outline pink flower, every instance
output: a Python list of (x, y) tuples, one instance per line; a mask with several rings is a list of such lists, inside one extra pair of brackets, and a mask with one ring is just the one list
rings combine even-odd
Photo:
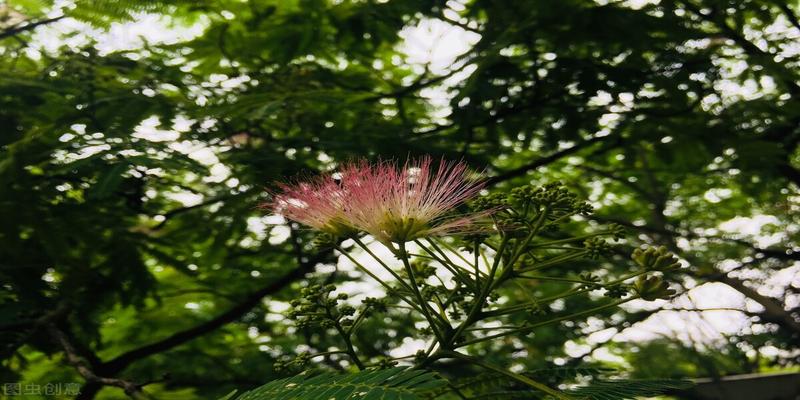
[(346, 236), (355, 231), (347, 222), (347, 217), (344, 212), (344, 206), (347, 202), (346, 194), (335, 180), (329, 176), (320, 176), (304, 182), (300, 182), (292, 185), (280, 184), (280, 194), (273, 195), (273, 200), (265, 206), (277, 214), (289, 219), (336, 236)]
[(463, 216), (452, 215), (456, 207), (478, 194), (485, 183), (475, 180), (465, 163), (440, 161), (436, 166), (429, 156), (418, 160), (410, 160), (401, 168), (389, 162), (374, 164), (359, 162), (344, 165), (340, 172), (341, 178), (338, 182), (331, 177), (321, 177), (291, 185), (281, 185), (281, 191), (267, 207), (289, 219), (339, 237), (346, 237), (358, 231), (364, 231), (384, 243), (402, 243), (423, 237), (470, 231), (486, 213)]
[(425, 157), (419, 160), (410, 160), (401, 168), (386, 162), (373, 165), (362, 163), (351, 164), (342, 169), (342, 183), (347, 199), (345, 212), (349, 223), (385, 243), (391, 242), (402, 243), (422, 237), (468, 231), (482, 215), (457, 216), (451, 215), (456, 207), (478, 194), (485, 184), (475, 179), (464, 163), (440, 161), (435, 167), (430, 157)]

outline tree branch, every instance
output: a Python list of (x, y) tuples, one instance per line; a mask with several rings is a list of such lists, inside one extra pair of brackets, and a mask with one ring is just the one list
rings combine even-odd
[(499, 174), (489, 178), (486, 185), (491, 186), (504, 181), (524, 175), (532, 171), (566, 156), (588, 147), (593, 144), (601, 141), (608, 140), (610, 136), (596, 137), (583, 141), (578, 143), (568, 148), (557, 151), (546, 156), (541, 157), (528, 164)]
[(745, 37), (733, 27), (728, 24), (723, 18), (715, 18), (713, 14), (706, 14), (696, 5), (689, 0), (679, 1), (688, 10), (697, 17), (714, 25), (719, 31), (718, 33), (732, 40), (742, 48), (746, 54), (752, 57), (757, 57), (765, 69), (769, 69), (784, 83), (791, 94), (795, 97), (800, 93), (800, 84), (797, 83), (795, 73), (784, 65), (779, 62), (774, 60), (775, 55), (763, 50)]
[(4, 31), (0, 32), (0, 39), (11, 37), (23, 32), (27, 31), (32, 30), (40, 26), (49, 24), (60, 20), (66, 17), (64, 14), (60, 16), (46, 19), (27, 23), (27, 24), (20, 26), (15, 26)]
[(797, 16), (790, 7), (787, 3), (782, 0), (776, 0), (776, 4), (781, 10), (789, 21), (795, 28), (800, 29), (800, 21)]
[[(212, 332), (220, 327), (236, 320), (260, 303), (264, 297), (279, 291), (313, 271), (316, 264), (322, 262), (329, 256), (331, 252), (320, 252), (313, 257), (302, 262), (298, 267), (277, 280), (245, 297), (241, 302), (214, 318), (198, 325), (173, 334), (161, 340), (126, 352), (106, 362), (102, 362), (96, 370), (107, 376), (114, 376), (118, 374), (134, 362), (152, 355), (167, 351), (201, 336)], [(92, 399), (105, 383), (95, 381), (85, 386), (82, 391), (80, 399)]]
[(47, 324), (47, 330), (50, 335), (62, 349), (65, 353), (67, 362), (74, 367), (77, 371), (87, 382), (106, 386), (112, 386), (122, 388), (127, 395), (133, 398), (138, 398), (141, 393), (141, 389), (143, 385), (121, 379), (104, 377), (96, 374), (91, 365), (87, 360), (80, 356), (77, 350), (64, 332), (59, 329), (53, 324)]
[(208, 321), (188, 329), (181, 331), (161, 340), (124, 353), (102, 364), (104, 371), (112, 372), (112, 375), (118, 373), (135, 361), (170, 349), (185, 343), (198, 337), (211, 332), (226, 324), (236, 320), (260, 303), (265, 296), (278, 292), (293, 282), (300, 279), (313, 270), (315, 265), (327, 257), (328, 253), (320, 253), (315, 257), (304, 262), (297, 268), (275, 281), (245, 297), (243, 301), (234, 306), (227, 311)]

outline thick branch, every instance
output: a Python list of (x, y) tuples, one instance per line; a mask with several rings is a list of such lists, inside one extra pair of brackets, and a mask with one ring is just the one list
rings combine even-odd
[(784, 2), (781, 0), (777, 0), (776, 4), (781, 10), (788, 20), (795, 28), (800, 29), (800, 21), (797, 16), (790, 7), (788, 3)]
[(543, 157), (541, 157), (528, 164), (499, 174), (488, 179), (488, 185), (493, 185), (507, 180), (525, 175), (530, 172), (560, 159), (588, 147), (593, 144), (608, 139), (610, 136), (605, 136), (601, 137), (595, 137), (578, 143), (566, 149), (560, 150)]
[(764, 67), (770, 70), (784, 83), (791, 94), (795, 97), (800, 94), (800, 86), (797, 82), (793, 71), (774, 59), (775, 55), (765, 51), (749, 40), (733, 27), (729, 25), (723, 18), (718, 18), (711, 14), (706, 14), (702, 12), (698, 6), (694, 4), (689, 0), (680, 1), (686, 8), (699, 18), (714, 25), (718, 29), (720, 34), (727, 37), (735, 42), (751, 57), (757, 57)]
[(49, 334), (57, 343), (65, 353), (67, 362), (74, 367), (81, 376), (85, 379), (87, 383), (93, 383), (105, 386), (112, 386), (122, 388), (127, 395), (136, 398), (137, 394), (141, 392), (141, 385), (128, 381), (120, 379), (101, 376), (97, 375), (88, 361), (79, 355), (77, 350), (64, 332), (59, 329), (53, 324), (48, 324), (47, 329)]
[(226, 324), (236, 320), (260, 303), (265, 296), (278, 292), (293, 282), (300, 279), (313, 270), (315, 265), (323, 259), (328, 254), (322, 253), (303, 263), (297, 268), (275, 281), (247, 296), (244, 300), (227, 311), (208, 321), (188, 329), (176, 333), (159, 341), (124, 353), (102, 364), (103, 370), (110, 375), (118, 373), (137, 360), (168, 350), (211, 332)]
[(761, 295), (757, 290), (747, 286), (743, 280), (726, 275), (721, 273), (717, 280), (733, 288), (761, 305), (764, 309), (764, 313), (759, 316), (766, 319), (770, 322), (774, 322), (794, 332), (795, 335), (800, 335), (800, 322), (792, 316), (790, 312), (786, 311), (781, 303), (773, 298)]
[(16, 35), (23, 32), (32, 30), (40, 26), (52, 23), (60, 20), (66, 17), (65, 15), (56, 17), (42, 20), (31, 22), (21, 26), (16, 26), (0, 32), (0, 39), (2, 39)]

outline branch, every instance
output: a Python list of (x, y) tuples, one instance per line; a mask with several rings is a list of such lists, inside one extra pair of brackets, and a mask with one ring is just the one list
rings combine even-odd
[(788, 311), (784, 307), (777, 299), (762, 295), (756, 290), (746, 285), (744, 280), (726, 275), (722, 273), (715, 279), (727, 285), (760, 304), (764, 308), (764, 312), (758, 315), (769, 322), (773, 322), (788, 329), (793, 332), (795, 336), (800, 336), (800, 322)]
[(593, 215), (588, 218), (601, 223), (615, 223), (639, 232), (669, 236), (675, 238), (682, 237), (688, 239), (704, 239), (713, 241), (726, 242), (746, 247), (757, 254), (761, 254), (765, 257), (784, 261), (800, 261), (800, 252), (793, 252), (787, 253), (785, 249), (775, 248), (763, 248), (743, 239), (731, 238), (720, 236), (715, 236), (701, 235), (690, 231), (680, 232), (666, 228), (662, 229), (648, 225), (636, 225), (624, 219)]
[(236, 196), (236, 195), (227, 194), (212, 198), (190, 206), (181, 207), (165, 212), (167, 213), (162, 214), (164, 218), (159, 224), (152, 228), (152, 230), (157, 230), (162, 229), (171, 218), (177, 215), (214, 204), (223, 201), (230, 199)]
[(487, 182), (488, 187), (496, 184), (516, 177), (523, 176), (532, 171), (568, 155), (572, 154), (593, 144), (601, 141), (608, 140), (609, 136), (604, 136), (602, 137), (595, 137), (578, 143), (569, 148), (557, 151), (546, 156), (541, 157), (526, 165), (510, 170), (489, 178)]
[(47, 19), (31, 22), (21, 26), (16, 26), (0, 32), (0, 39), (2, 39), (13, 36), (26, 31), (32, 30), (40, 26), (49, 24), (60, 20), (66, 17), (65, 14), (57, 17)]
[(777, 5), (781, 10), (789, 21), (795, 28), (800, 29), (800, 21), (797, 16), (792, 10), (789, 5), (781, 0), (776, 0)]
[(105, 386), (112, 386), (122, 388), (127, 395), (133, 398), (139, 397), (143, 385), (121, 379), (104, 377), (96, 374), (88, 361), (79, 355), (78, 352), (65, 333), (57, 328), (54, 324), (48, 324), (47, 330), (51, 336), (63, 350), (66, 356), (67, 362), (74, 367), (81, 376), (85, 379), (87, 383), (93, 383)]
[(728, 24), (724, 19), (714, 18), (713, 14), (704, 14), (699, 7), (692, 3), (691, 0), (684, 0), (679, 2), (693, 14), (702, 20), (713, 24), (719, 31), (718, 33), (736, 42), (744, 51), (744, 52), (752, 57), (758, 57), (762, 63), (762, 66), (770, 70), (781, 79), (786, 86), (791, 94), (795, 97), (800, 93), (800, 84), (797, 83), (794, 72), (779, 62), (774, 60), (775, 54), (763, 50), (745, 37), (733, 27)]
[(320, 252), (316, 257), (308, 260), (292, 271), (275, 281), (245, 297), (244, 300), (227, 311), (208, 321), (191, 328), (181, 331), (161, 340), (124, 353), (102, 364), (104, 371), (108, 371), (112, 375), (118, 373), (135, 361), (173, 348), (213, 331), (226, 324), (236, 320), (260, 303), (265, 296), (278, 292), (293, 282), (300, 279), (313, 270), (315, 265), (323, 260), (329, 254)]

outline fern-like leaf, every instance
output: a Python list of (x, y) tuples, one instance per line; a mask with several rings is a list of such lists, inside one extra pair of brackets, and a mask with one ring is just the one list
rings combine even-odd
[(548, 382), (558, 383), (580, 377), (597, 377), (616, 372), (616, 370), (612, 368), (586, 366), (584, 367), (552, 367), (535, 369), (525, 372), (524, 374), (536, 380)]
[[(525, 389), (525, 386), (501, 374), (491, 372), (487, 372), (476, 376), (459, 379), (452, 384), (453, 387), (480, 397), (477, 398), (492, 398), (493, 393), (498, 393), (503, 392), (506, 396), (512, 391), (508, 389)], [(533, 369), (523, 374), (535, 380), (553, 385), (557, 385), (568, 380), (573, 380), (578, 377), (591, 377), (595, 378), (615, 371), (614, 369), (597, 367), (548, 367), (550, 368)], [(443, 388), (442, 393), (447, 392)], [(523, 392), (530, 394), (527, 390)]]
[[(567, 381), (574, 381), (581, 377), (590, 379), (588, 383), (564, 392), (571, 397), (580, 400), (619, 400), (634, 399), (638, 397), (659, 395), (669, 390), (688, 388), (692, 385), (691, 381), (658, 379), (647, 380), (607, 379), (602, 376), (616, 370), (607, 368), (595, 367), (554, 367), (531, 370), (523, 374), (537, 380), (555, 385)], [(539, 399), (548, 397), (500, 374), (487, 373), (472, 377), (460, 379), (452, 383), (453, 387), (468, 395), (470, 399), (481, 400)], [(446, 388), (442, 388), (438, 393), (443, 394), (447, 392)]]
[(380, 370), (367, 370), (349, 374), (325, 373), (312, 376), (304, 373), (288, 378), (273, 381), (235, 398), (237, 400), (317, 400), (321, 399), (330, 400), (416, 400), (420, 394), (440, 387), (447, 383), (435, 373), (398, 367)]
[(643, 380), (613, 379), (611, 380), (596, 380), (586, 385), (566, 391), (567, 394), (578, 399), (593, 400), (620, 400), (635, 399), (638, 397), (643, 397), (660, 395), (669, 390), (684, 389), (692, 386), (692, 382), (687, 380), (650, 379)]

